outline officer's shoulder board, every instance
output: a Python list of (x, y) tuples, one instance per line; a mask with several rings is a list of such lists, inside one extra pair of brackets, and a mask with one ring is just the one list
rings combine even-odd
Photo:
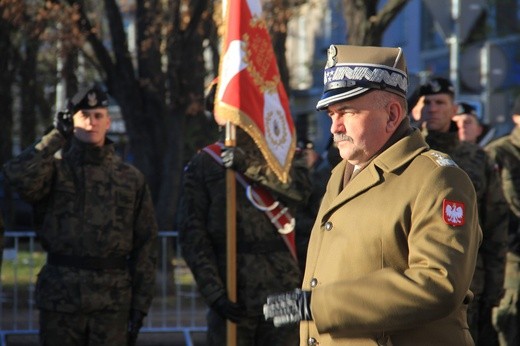
[(448, 166), (458, 167), (458, 166), (448, 154), (435, 150), (431, 149), (422, 153), (421, 155), (427, 157), (431, 160), (438, 166), (439, 166), (450, 167)]

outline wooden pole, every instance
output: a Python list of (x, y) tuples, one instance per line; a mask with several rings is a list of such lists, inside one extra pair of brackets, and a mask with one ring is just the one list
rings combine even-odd
[[(237, 302), (237, 281), (236, 240), (236, 184), (235, 173), (233, 169), (227, 167), (226, 172), (226, 212), (227, 232), (226, 237), (227, 259), (227, 289), (229, 301)], [(226, 122), (225, 147), (236, 147), (236, 130), (235, 125), (228, 121)], [(236, 346), (237, 342), (237, 335), (236, 324), (227, 319), (227, 346)]]

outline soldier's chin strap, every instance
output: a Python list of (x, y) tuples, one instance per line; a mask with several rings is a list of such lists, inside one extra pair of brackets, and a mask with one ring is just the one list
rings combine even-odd
[[(235, 170), (235, 176), (238, 182), (245, 188), (247, 197), (252, 204), (259, 210), (265, 213), (265, 214), (281, 235), (289, 250), (294, 259), (298, 262), (295, 241), (295, 220), (287, 208), (281, 202), (277, 201), (267, 189), (257, 184), (251, 184), (248, 178), (239, 172)], [(201, 149), (210, 155), (220, 165), (224, 166), (221, 157), (222, 143), (218, 142)]]

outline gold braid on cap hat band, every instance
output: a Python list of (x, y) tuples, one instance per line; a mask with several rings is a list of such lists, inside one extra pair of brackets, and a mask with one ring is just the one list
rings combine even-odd
[(388, 88), (405, 96), (407, 92), (408, 84), (406, 75), (399, 70), (372, 66), (336, 66), (327, 69), (324, 75), (324, 91), (329, 91), (334, 89), (343, 88), (358, 87), (384, 90)]

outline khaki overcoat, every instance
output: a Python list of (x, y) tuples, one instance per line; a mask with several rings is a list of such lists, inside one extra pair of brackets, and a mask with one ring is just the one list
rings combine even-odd
[(475, 191), (469, 177), (445, 154), (430, 149), (416, 129), (412, 134), (398, 141), (379, 155), (343, 188), (343, 176), (347, 164), (344, 160), (333, 171), (310, 237), (303, 288), (311, 291), (311, 308), (313, 320), (300, 323), (300, 344), (325, 346), (334, 345), (444, 345), (473, 345), (466, 319), (467, 306), (473, 295), (469, 290), (482, 233), (479, 226)]

